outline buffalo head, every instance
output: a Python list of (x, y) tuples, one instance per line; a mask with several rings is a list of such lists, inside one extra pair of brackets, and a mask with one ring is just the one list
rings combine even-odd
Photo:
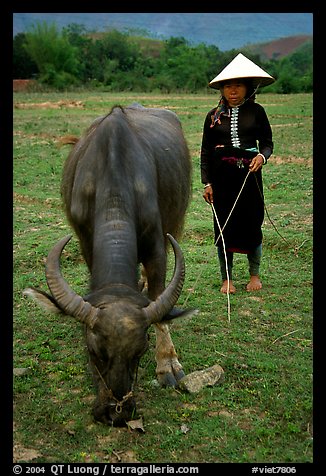
[(63, 277), (60, 270), (60, 255), (71, 237), (71, 234), (58, 242), (49, 253), (46, 264), (46, 277), (51, 296), (41, 291), (30, 288), (25, 290), (25, 294), (32, 296), (40, 303), (57, 312), (72, 316), (85, 325), (86, 342), (92, 371), (97, 389), (97, 397), (93, 411), (95, 419), (111, 425), (119, 425), (124, 424), (134, 416), (136, 409), (133, 388), (137, 368), (140, 358), (148, 348), (148, 330), (150, 326), (190, 312), (186, 311), (173, 309), (181, 292), (184, 280), (185, 266), (182, 252), (177, 242), (172, 236), (168, 235), (175, 254), (175, 267), (172, 280), (163, 292), (155, 301), (151, 301), (142, 293), (123, 284), (112, 284), (102, 289), (91, 292), (86, 298), (81, 297), (72, 290)]

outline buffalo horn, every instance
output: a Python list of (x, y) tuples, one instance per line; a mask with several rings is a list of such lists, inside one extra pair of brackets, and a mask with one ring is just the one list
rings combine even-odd
[(73, 235), (68, 235), (60, 240), (52, 249), (47, 257), (46, 268), (46, 277), (48, 286), (54, 298), (65, 314), (75, 317), (76, 319), (92, 328), (96, 321), (99, 310), (86, 301), (71, 289), (62, 276), (60, 268), (60, 257), (64, 248)]
[(164, 291), (152, 302), (145, 308), (143, 310), (150, 324), (156, 323), (160, 322), (165, 315), (170, 311), (176, 303), (181, 293), (185, 276), (185, 264), (182, 251), (176, 240), (169, 234), (167, 235), (172, 245), (175, 256), (175, 265), (173, 277), (171, 281)]

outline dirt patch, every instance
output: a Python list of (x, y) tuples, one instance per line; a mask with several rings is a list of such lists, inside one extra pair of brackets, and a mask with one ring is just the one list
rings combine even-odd
[(32, 197), (20, 194), (19, 194), (15, 192), (13, 194), (14, 203), (18, 205), (22, 205), (27, 204), (25, 205), (36, 204), (43, 205), (50, 208), (54, 206), (61, 206), (61, 200), (57, 198), (54, 197), (45, 199), (46, 200), (41, 200), (35, 197)]
[(85, 108), (85, 104), (81, 101), (71, 100), (59, 100), (61, 101), (54, 102), (32, 103), (22, 103), (18, 102), (14, 103), (14, 108), (19, 109), (51, 109), (74, 108)]
[(29, 448), (25, 448), (18, 444), (13, 446), (13, 461), (14, 463), (23, 462), (30, 462), (39, 457), (42, 456), (40, 453), (33, 449)]
[(295, 123), (278, 124), (274, 124), (273, 123), (272, 128), (276, 128), (293, 127), (302, 126), (306, 124), (303, 122), (297, 122)]
[(270, 160), (274, 164), (279, 165), (287, 163), (304, 164), (310, 166), (312, 166), (312, 157), (307, 159), (308, 158), (296, 157), (290, 157), (292, 156), (284, 157), (276, 156), (272, 155)]
[(112, 451), (113, 456), (110, 462), (113, 463), (140, 463), (135, 454), (132, 450), (120, 451), (116, 451)]
[[(55, 135), (46, 133), (40, 133), (26, 134), (20, 130), (16, 130), (13, 135), (25, 139), (36, 139), (40, 144), (49, 143), (49, 141), (53, 141), (56, 143), (57, 147), (61, 147), (65, 145), (74, 145), (79, 141), (79, 137), (70, 134), (62, 136)], [(39, 139), (44, 139), (40, 142)]]

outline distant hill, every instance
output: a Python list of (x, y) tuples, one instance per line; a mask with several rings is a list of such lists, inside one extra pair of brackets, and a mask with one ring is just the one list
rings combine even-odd
[(281, 38), (313, 34), (312, 13), (13, 13), (13, 36), (21, 32), (25, 32), (38, 21), (52, 23), (56, 23), (59, 29), (73, 23), (83, 25), (90, 31), (106, 31), (112, 29), (122, 31), (145, 32), (150, 38), (165, 39), (172, 37), (183, 37), (188, 41), (195, 44), (203, 43), (217, 46), (222, 52), (241, 48), (245, 45), (272, 42)]
[(259, 55), (262, 60), (279, 59), (292, 53), (298, 48), (305, 43), (312, 40), (312, 36), (308, 35), (297, 35), (299, 36), (294, 36), (282, 38), (266, 43), (260, 43), (253, 45), (248, 45), (244, 47), (244, 51)]
[[(269, 42), (246, 45), (241, 48), (242, 53), (258, 55), (262, 61), (267, 61), (273, 59), (277, 60), (291, 54), (307, 42), (312, 42), (313, 37), (309, 35), (301, 35), (297, 36), (282, 38)], [(140, 45), (144, 55), (147, 56), (157, 57), (164, 46), (162, 40), (155, 39), (138, 36), (133, 36), (133, 40)], [(98, 33), (89, 35), (92, 37), (101, 38), (104, 33)]]

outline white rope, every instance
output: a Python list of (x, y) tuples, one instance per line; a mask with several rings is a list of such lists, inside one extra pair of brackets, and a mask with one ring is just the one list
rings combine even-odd
[(228, 321), (230, 324), (230, 316), (231, 312), (230, 305), (230, 282), (228, 268), (228, 264), (226, 250), (224, 238), (220, 224), (218, 219), (217, 216), (213, 203), (211, 203), (211, 206), (215, 216), (216, 221), (218, 225), (220, 231), (220, 235), (222, 239), (224, 255), (225, 257), (226, 270), (227, 280), (227, 293), (228, 313)]
[(238, 194), (229, 214), (223, 226), (223, 228), (221, 228), (217, 215), (214, 205), (211, 202), (211, 206), (218, 226), (220, 233), (218, 237), (215, 242), (215, 246), (216, 245), (219, 238), (221, 237), (223, 246), (223, 250), (225, 259), (226, 272), (227, 278), (227, 290), (228, 316), (228, 322), (230, 323), (231, 308), (230, 307), (230, 281), (228, 267), (228, 263), (225, 244), (223, 233), (223, 231), (228, 222), (229, 219), (236, 205), (244, 187), (249, 175), (251, 171), (249, 170), (245, 178), (241, 188)]
[[(220, 233), (214, 244), (216, 245), (217, 242), (220, 237), (222, 238), (223, 248), (225, 259), (226, 266), (227, 282), (227, 290), (228, 312), (228, 320), (230, 324), (230, 316), (231, 312), (230, 303), (230, 282), (228, 269), (228, 265), (226, 251), (225, 243), (223, 233), (223, 231), (232, 213), (241, 194), (249, 175), (251, 171), (249, 170), (245, 178), (241, 188), (235, 201), (225, 223), (221, 229), (221, 227), (213, 203), (211, 205), (215, 218), (219, 228)], [(202, 270), (197, 277), (194, 287), (195, 288), (201, 276)], [(187, 302), (190, 294), (189, 292), (183, 304), (184, 307)]]
[(231, 215), (241, 194), (246, 182), (251, 171), (249, 170), (245, 178), (241, 188), (236, 199), (228, 216), (221, 230), (218, 222), (218, 225), (220, 230), (220, 234), (216, 240), (215, 242), (215, 246), (221, 236), (223, 231), (225, 227), (228, 222)]

